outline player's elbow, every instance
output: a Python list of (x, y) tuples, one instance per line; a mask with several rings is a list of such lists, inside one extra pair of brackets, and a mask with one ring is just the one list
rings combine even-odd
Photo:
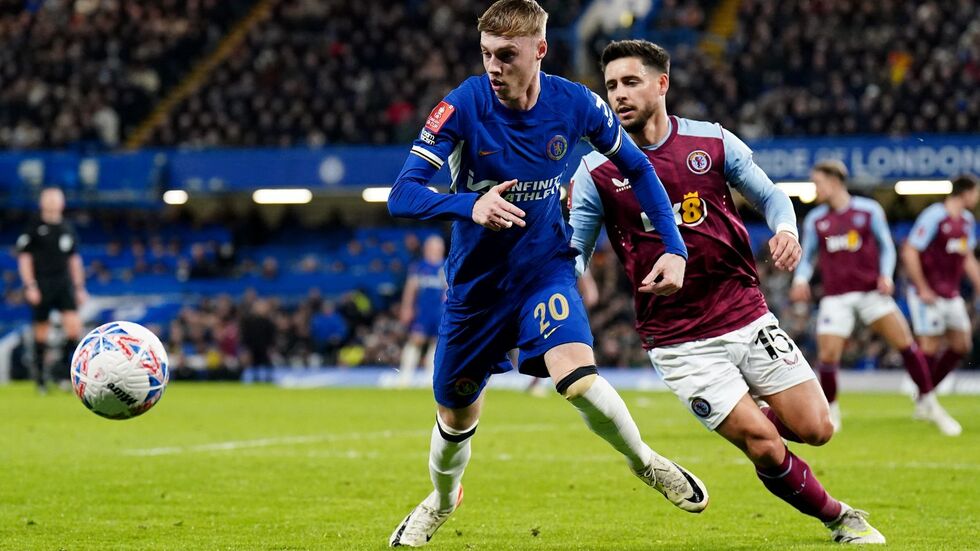
[(397, 182), (392, 188), (387, 199), (387, 206), (389, 214), (393, 217), (410, 217), (410, 212), (406, 205), (406, 203), (402, 198), (401, 187)]

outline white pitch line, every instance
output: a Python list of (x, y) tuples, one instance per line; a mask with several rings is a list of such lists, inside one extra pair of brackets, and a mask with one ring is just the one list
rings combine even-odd
[[(218, 442), (186, 446), (175, 446), (131, 449), (123, 450), (124, 454), (136, 456), (155, 456), (174, 455), (186, 453), (213, 452), (280, 446), (300, 445), (355, 440), (372, 440), (405, 437), (423, 437), (431, 433), (431, 429), (426, 430), (413, 430), (342, 433), (333, 433), (314, 435), (302, 435)], [(552, 425), (534, 424), (483, 428), (480, 432), (540, 432), (565, 428), (565, 425)]]

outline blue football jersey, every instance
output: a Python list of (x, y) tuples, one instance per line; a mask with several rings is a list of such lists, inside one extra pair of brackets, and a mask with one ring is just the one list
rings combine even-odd
[[(445, 218), (455, 219), (446, 270), (449, 303), (480, 307), (513, 297), (528, 285), (548, 276), (547, 267), (554, 261), (572, 261), (577, 253), (569, 244), (572, 230), (562, 217), (559, 195), (561, 182), (568, 167), (568, 153), (580, 139), (587, 138), (596, 149), (640, 179), (655, 183), (635, 191), (649, 215), (663, 218), (668, 252), (686, 256), (686, 250), (674, 226), (671, 208), (662, 187), (645, 156), (632, 143), (605, 102), (585, 86), (541, 72), (539, 98), (530, 110), (522, 111), (507, 108), (494, 95), (487, 75), (468, 78), (433, 109), (413, 147), (388, 200), (391, 214), (422, 219)], [(471, 220), (473, 206), (479, 196), (494, 186), (514, 178), (519, 182), (503, 197), (525, 211), (526, 226), (492, 232)], [(424, 188), (425, 183), (448, 161), (452, 182), (451, 194), (438, 194)], [(629, 155), (619, 155), (621, 150), (629, 149)]]
[(423, 309), (435, 309), (441, 312), (441, 307), (445, 295), (446, 281), (444, 270), (444, 263), (433, 264), (423, 260), (412, 265), (409, 269), (409, 276), (418, 278), (418, 290), (415, 303), (416, 312)]

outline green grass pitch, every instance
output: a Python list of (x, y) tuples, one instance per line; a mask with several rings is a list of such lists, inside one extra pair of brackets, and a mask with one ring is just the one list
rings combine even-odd
[[(434, 410), (429, 391), (342, 390), (338, 389), (288, 390), (263, 386), (173, 384), (156, 408), (137, 420), (108, 421), (89, 413), (72, 394), (36, 395), (31, 385), (0, 386), (0, 549), (27, 550), (205, 549), (214, 550), (384, 549), (393, 527), (430, 489), (425, 461)], [(430, 543), (431, 549), (586, 549), (834, 549), (825, 528), (768, 494), (754, 476), (752, 468), (736, 449), (707, 431), (668, 393), (623, 393), (649, 444), (699, 474), (711, 491), (711, 506), (700, 516), (682, 512), (630, 475), (622, 461), (583, 425), (575, 411), (555, 395), (539, 399), (521, 393), (491, 389), (464, 482), (467, 500)], [(872, 513), (871, 520), (886, 536), (892, 549), (980, 549), (980, 398), (948, 396), (943, 403), (964, 424), (964, 436), (947, 439), (927, 424), (911, 421), (911, 403), (904, 396), (843, 394), (844, 430), (823, 448), (796, 447), (834, 496)]]

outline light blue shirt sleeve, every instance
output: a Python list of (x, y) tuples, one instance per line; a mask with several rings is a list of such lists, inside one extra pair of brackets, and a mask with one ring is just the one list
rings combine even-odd
[(795, 272), (794, 277), (794, 282), (809, 282), (813, 275), (815, 267), (815, 259), (817, 251), (818, 239), (815, 223), (817, 217), (818, 209), (814, 209), (805, 217), (803, 227), (802, 239), (801, 243), (802, 251), (801, 259)]
[(761, 168), (753, 161), (751, 149), (736, 136), (727, 130), (722, 129), (725, 154), (725, 174), (728, 181), (753, 207), (764, 215), (768, 226), (773, 232), (786, 231), (798, 236), (796, 215), (791, 201), (787, 195), (773, 183)]
[(576, 269), (577, 275), (581, 276), (587, 268), (591, 260), (603, 222), (604, 211), (601, 200), (584, 158), (580, 163), (572, 178), (571, 190), (571, 205), (569, 222), (573, 229), (570, 245), (579, 251), (580, 255), (576, 259)]
[(885, 276), (890, 279), (893, 277), (897, 259), (896, 249), (891, 234), (885, 214), (881, 206), (876, 203), (871, 211), (871, 229), (879, 246), (880, 252), (879, 268), (880, 274)]
[(927, 248), (937, 234), (939, 226), (942, 221), (946, 216), (945, 207), (941, 204), (934, 204), (923, 211), (917, 218), (909, 235), (907, 242), (915, 249), (921, 252)]
[(975, 219), (972, 213), (968, 211), (964, 211), (963, 215), (967, 221), (967, 225), (966, 229), (967, 233), (968, 246), (971, 252), (975, 250), (977, 245), (975, 230)]

